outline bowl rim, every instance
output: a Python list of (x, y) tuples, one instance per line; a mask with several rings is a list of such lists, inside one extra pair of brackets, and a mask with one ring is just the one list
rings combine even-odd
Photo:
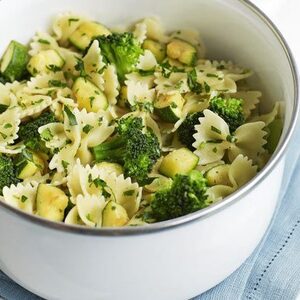
[(293, 109), (291, 119), (285, 138), (275, 152), (263, 170), (259, 173), (243, 187), (230, 195), (223, 200), (208, 207), (185, 216), (165, 221), (142, 226), (138, 226), (115, 228), (94, 228), (55, 222), (48, 220), (32, 214), (29, 214), (11, 206), (0, 200), (0, 208), (6, 210), (10, 213), (18, 216), (27, 221), (50, 229), (73, 234), (80, 234), (106, 237), (140, 235), (152, 233), (157, 233), (166, 230), (174, 229), (179, 226), (183, 226), (193, 222), (201, 220), (221, 211), (227, 207), (242, 199), (245, 194), (257, 184), (264, 180), (268, 175), (274, 169), (281, 159), (295, 129), (299, 111), (299, 106), (298, 95), (299, 97), (297, 70), (296, 64), (291, 51), (284, 37), (276, 26), (265, 13), (249, 0), (236, 0), (256, 14), (273, 33), (280, 44), (285, 54), (289, 64), (293, 78), (294, 90)]

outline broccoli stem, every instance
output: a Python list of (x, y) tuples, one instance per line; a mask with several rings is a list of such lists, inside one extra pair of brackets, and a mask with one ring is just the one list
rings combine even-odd
[(92, 148), (92, 151), (94, 155), (95, 159), (96, 162), (107, 161), (119, 163), (123, 163), (124, 161), (124, 157), (126, 150), (126, 139), (123, 139), (125, 138), (119, 136), (115, 138), (108, 142), (104, 143)]

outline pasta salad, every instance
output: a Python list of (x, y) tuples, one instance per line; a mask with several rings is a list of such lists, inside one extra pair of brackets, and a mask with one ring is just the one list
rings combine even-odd
[(1, 201), (21, 210), (50, 220), (93, 227), (114, 227), (142, 225), (171, 219), (195, 212), (223, 199), (252, 179), (265, 164), (275, 150), (281, 134), (280, 103), (276, 102), (271, 112), (260, 115), (259, 105), (262, 93), (249, 87), (246, 80), (254, 73), (249, 69), (241, 67), (229, 61), (206, 59), (204, 46), (197, 31), (191, 30), (165, 31), (157, 18), (146, 18), (122, 31), (109, 28), (102, 24), (71, 13), (64, 13), (55, 18), (50, 33), (38, 31), (27, 46), (14, 40), (10, 42), (1, 59), (0, 72), (0, 193)]

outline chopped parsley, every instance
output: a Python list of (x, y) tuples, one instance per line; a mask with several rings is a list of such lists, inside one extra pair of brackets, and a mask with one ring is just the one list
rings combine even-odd
[(47, 65), (46, 68), (50, 71), (55, 73), (61, 71), (62, 70), (61, 67), (58, 66), (53, 64), (49, 64), (51, 65)]
[(218, 75), (211, 73), (207, 73), (206, 75), (207, 77), (211, 77), (218, 78)]
[(155, 70), (156, 69), (152, 69), (148, 70), (138, 70), (138, 73), (142, 76), (150, 76), (154, 74)]
[(22, 195), (21, 198), (21, 202), (23, 203), (29, 198), (24, 195)]
[(203, 93), (202, 92), (202, 86), (197, 80), (197, 73), (195, 68), (193, 68), (193, 70), (187, 73), (187, 82), (189, 87), (191, 91), (197, 94)]
[(211, 88), (210, 87), (205, 81), (204, 84), (204, 88), (206, 93), (209, 93)]
[(0, 133), (3, 139), (6, 139), (7, 137), (7, 135), (1, 132)]
[(77, 64), (75, 66), (75, 70), (79, 72), (79, 76), (82, 77), (86, 77), (84, 78), (88, 77), (87, 73), (86, 73), (83, 60), (77, 57), (76, 56), (77, 62)]
[(7, 123), (2, 127), (6, 129), (11, 128), (13, 127), (11, 123)]
[(165, 62), (160, 65), (161, 67), (162, 76), (166, 78), (169, 78), (172, 72), (185, 72), (185, 70), (183, 69), (181, 69), (175, 66), (171, 66), (169, 62)]
[(69, 163), (69, 162), (62, 160), (62, 165), (65, 171), (67, 171), (67, 170)]
[(147, 101), (145, 102), (136, 102), (134, 105), (130, 106), (131, 111), (143, 111), (152, 113), (154, 111), (154, 107), (152, 102)]
[(72, 22), (77, 22), (80, 20), (77, 18), (69, 18), (68, 21), (69, 26), (71, 26)]
[(50, 42), (48, 40), (44, 39), (38, 39), (38, 42), (42, 44), (50, 44)]
[(84, 133), (88, 134), (90, 131), (90, 129), (91, 131), (94, 127), (88, 124), (87, 124), (82, 128), (84, 129), (82, 129)]
[(211, 126), (211, 130), (214, 132), (219, 133), (217, 134), (221, 134), (221, 130), (220, 130), (217, 128), (213, 126)]
[(174, 87), (176, 89), (180, 89), (182, 87), (183, 83), (183, 81), (181, 80), (177, 82)]
[(227, 135), (226, 140), (231, 143), (233, 143), (237, 141), (237, 138), (231, 135)]
[(50, 129), (48, 128), (46, 129), (40, 134), (41, 138), (45, 141), (49, 141), (53, 138), (53, 134), (52, 134)]
[(105, 181), (98, 177), (99, 178), (92, 179), (92, 175), (90, 174), (89, 173), (88, 180), (90, 182), (90, 186), (93, 185), (97, 188), (100, 188), (102, 192), (102, 195), (106, 198), (108, 198), (112, 195), (106, 190), (108, 189), (112, 192), (110, 188)]
[(102, 74), (107, 67), (106, 64), (105, 66), (98, 70), (97, 72), (98, 74)]
[[(33, 71), (33, 75), (36, 75), (38, 72), (36, 68), (34, 66)], [(30, 64), (29, 67), (30, 68), (31, 68)]]
[(86, 219), (91, 222), (93, 222), (92, 218), (91, 217), (90, 213), (89, 212), (86, 216)]
[(68, 106), (64, 106), (64, 111), (66, 114), (69, 120), (69, 124), (72, 126), (78, 125), (75, 115), (72, 113)]
[(49, 80), (48, 83), (49, 87), (63, 87), (61, 88), (67, 87), (67, 84), (59, 80)]
[(132, 196), (135, 192), (135, 190), (126, 190), (128, 191), (124, 191), (123, 194), (125, 196)]
[(38, 100), (31, 103), (33, 105), (39, 104), (43, 102), (45, 100), (41, 98), (41, 99)]
[(89, 96), (90, 105), (91, 109), (93, 107), (93, 103), (95, 99), (94, 95), (93, 97), (92, 95), (90, 98)]

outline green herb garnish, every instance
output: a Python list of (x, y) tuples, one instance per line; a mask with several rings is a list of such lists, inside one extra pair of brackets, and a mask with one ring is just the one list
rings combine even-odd
[(191, 91), (197, 94), (203, 93), (202, 92), (202, 86), (197, 80), (197, 73), (195, 68), (193, 68), (193, 70), (187, 73), (187, 82), (189, 87)]
[(211, 130), (219, 134), (221, 134), (221, 130), (220, 130), (217, 128), (213, 126), (211, 126)]
[(38, 42), (42, 44), (49, 44), (51, 43), (47, 40), (43, 39), (38, 39)]
[(61, 88), (67, 87), (67, 84), (59, 80), (49, 80), (48, 83), (49, 86), (52, 87), (63, 87)]
[(82, 131), (87, 134), (91, 131), (89, 130), (92, 130), (94, 127), (88, 124), (84, 126), (82, 130), (84, 130)]
[(72, 113), (68, 106), (64, 106), (64, 111), (66, 114), (69, 120), (69, 124), (72, 126), (78, 125), (75, 115)]
[(125, 196), (132, 196), (135, 192), (135, 190), (126, 190), (128, 191), (124, 191), (123, 194)]

